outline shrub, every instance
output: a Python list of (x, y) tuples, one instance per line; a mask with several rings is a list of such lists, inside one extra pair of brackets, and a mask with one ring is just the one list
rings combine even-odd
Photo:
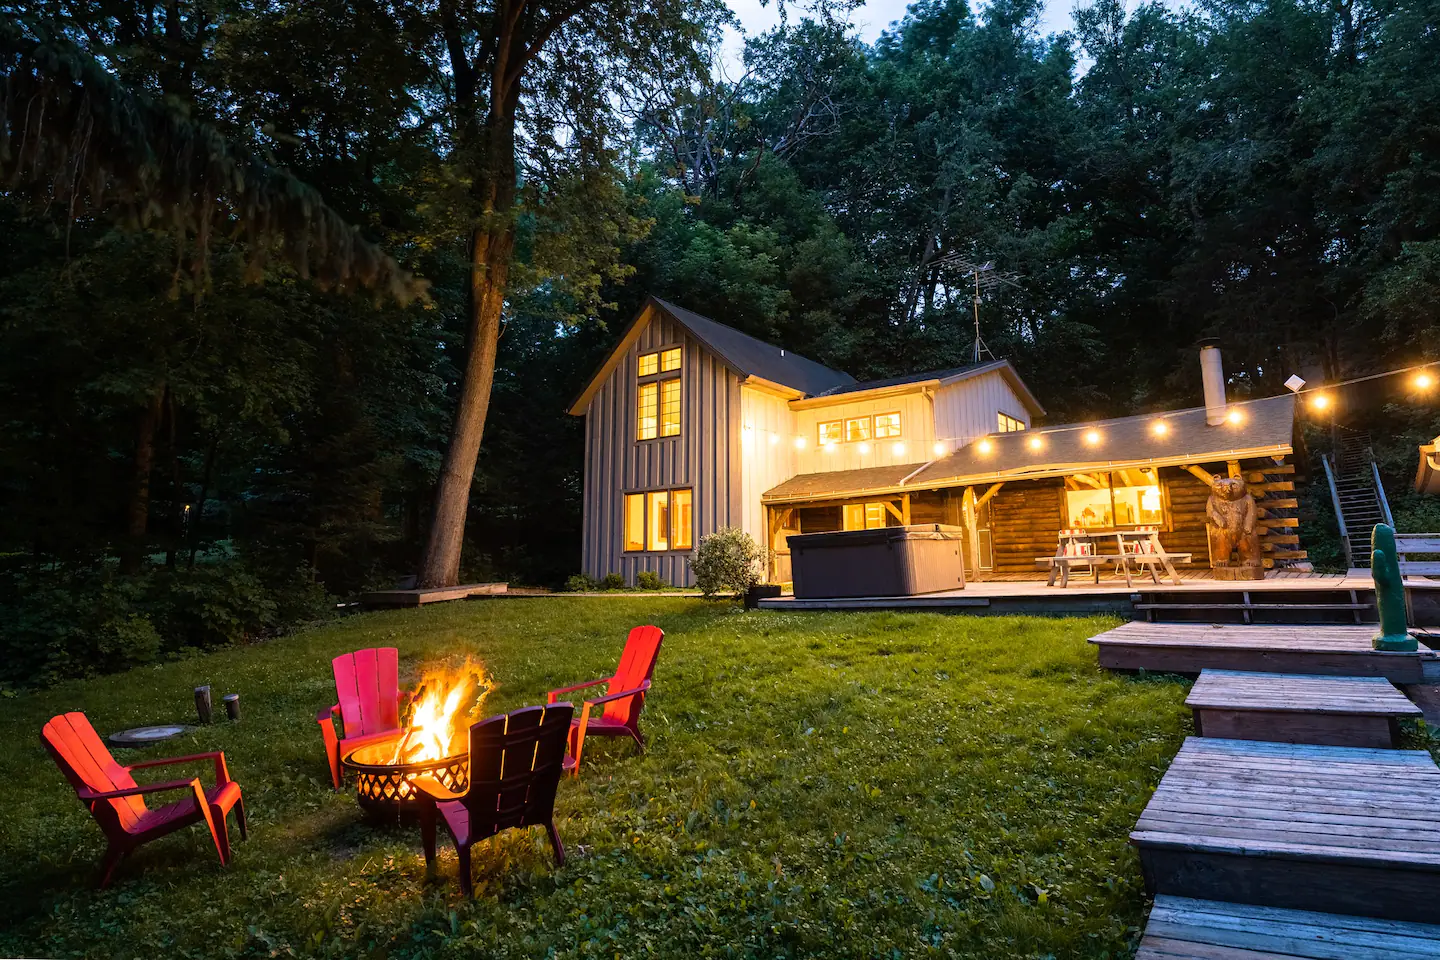
[(659, 590), (667, 585), (656, 573), (646, 570), (637, 572), (636, 583), (639, 588), (646, 590)]
[(691, 561), (691, 566), (697, 584), (708, 599), (725, 593), (740, 598), (752, 586), (760, 582), (763, 576), (764, 552), (749, 534), (737, 528), (727, 527), (702, 537)]
[(592, 578), (582, 573), (578, 573), (568, 577), (565, 583), (565, 590), (569, 592), (590, 592), (596, 589), (597, 585), (596, 581)]
[(625, 586), (624, 576), (619, 573), (612, 572), (606, 574), (599, 582), (598, 587), (603, 590), (614, 590), (623, 589)]

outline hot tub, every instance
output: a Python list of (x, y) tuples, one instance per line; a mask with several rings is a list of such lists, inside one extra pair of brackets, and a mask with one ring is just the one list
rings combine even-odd
[(963, 528), (938, 524), (923, 524), (838, 532), (791, 535), (787, 538), (791, 556), (794, 597), (800, 599), (909, 596), (963, 588), (965, 584), (962, 545), (964, 534)]

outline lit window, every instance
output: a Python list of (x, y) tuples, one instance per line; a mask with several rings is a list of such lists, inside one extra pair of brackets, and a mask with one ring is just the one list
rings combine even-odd
[(670, 526), (669, 491), (664, 491), (646, 493), (647, 541), (648, 550), (653, 551), (669, 550)]
[(998, 413), (998, 432), (1017, 432), (1025, 430), (1027, 426), (1025, 422), (1004, 413)]
[(655, 374), (658, 370), (659, 355), (654, 353), (639, 356), (637, 370), (637, 376), (645, 376)]
[(869, 441), (871, 433), (871, 420), (868, 416), (861, 418), (853, 418), (845, 420), (845, 441), (850, 442)]
[(644, 494), (626, 494), (625, 499), (625, 512), (624, 519), (625, 541), (624, 550), (629, 551), (639, 551), (644, 549)]
[(682, 355), (681, 348), (676, 347), (664, 350), (660, 353), (659, 364), (659, 368), (661, 372), (666, 372), (679, 370), (681, 366), (681, 359)]
[(659, 385), (654, 382), (640, 385), (638, 390), (637, 413), (637, 438), (641, 440), (654, 439), (657, 435), (657, 402)]
[(681, 431), (681, 382), (678, 377), (660, 382), (661, 395), (660, 406), (660, 435), (666, 437), (679, 435)]
[(899, 412), (876, 415), (874, 419), (874, 434), (877, 439), (901, 437), (901, 416)]
[(651, 551), (688, 550), (693, 548), (693, 491), (689, 488), (626, 494), (624, 498), (624, 550), (629, 551)]
[(847, 504), (843, 506), (842, 526), (844, 530), (854, 530), (882, 528), (887, 525), (885, 504), (881, 502), (868, 502), (870, 503)]
[(840, 420), (823, 422), (818, 425), (818, 441), (822, 446), (837, 443), (842, 440), (842, 424)]
[(688, 489), (672, 491), (672, 530), (671, 543), (672, 549), (681, 550), (693, 548), (692, 491)]
[(1160, 525), (1164, 522), (1163, 499), (1155, 470), (1145, 469), (1078, 474), (1065, 478), (1065, 496), (1068, 527), (1092, 529), (1111, 529), (1147, 525)]

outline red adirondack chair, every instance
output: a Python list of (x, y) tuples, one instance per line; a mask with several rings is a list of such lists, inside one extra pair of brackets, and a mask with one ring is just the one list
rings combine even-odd
[[(120, 861), (137, 847), (196, 822), (206, 822), (223, 866), (229, 863), (231, 856), (228, 832), (228, 812), (235, 808), (242, 840), (249, 836), (240, 786), (230, 779), (222, 751), (182, 757), (150, 760), (124, 766), (118, 765), (83, 713), (73, 712), (53, 717), (43, 728), (42, 742), (108, 839), (109, 845), (102, 864), (101, 888), (107, 887)], [(216, 785), (206, 790), (198, 777), (138, 785), (129, 771), (204, 760), (214, 761)], [(143, 796), (164, 791), (188, 791), (190, 795), (160, 808), (148, 809)]]
[(565, 757), (567, 736), (573, 716), (573, 706), (569, 702), (524, 708), (479, 722), (470, 727), (470, 780), (466, 792), (451, 792), (431, 776), (414, 780), (419, 795), (422, 843), (428, 868), (434, 862), (437, 812), (443, 819), (457, 850), (461, 889), (466, 897), (473, 895), (470, 846), (509, 828), (544, 824), (558, 865), (564, 865), (564, 849), (554, 822), (554, 804)]
[[(321, 730), (334, 788), (339, 791), (343, 784), (342, 758), (344, 754), (367, 744), (397, 736), (400, 731), (400, 694), (398, 682), (398, 651), (394, 648), (371, 648), (340, 655), (332, 661), (338, 703), (317, 713), (316, 718)], [(334, 722), (337, 718), (343, 723), (344, 736), (338, 736)]]
[[(550, 691), (547, 698), (549, 703), (556, 703), (558, 696), (601, 684), (608, 684), (605, 696), (584, 701), (580, 717), (572, 722), (569, 753), (564, 767), (577, 775), (584, 742), (587, 735), (631, 737), (643, 753), (645, 744), (638, 722), (664, 635), (658, 627), (646, 625), (634, 628), (630, 631), (617, 671), (613, 676)], [(592, 717), (592, 707), (603, 706), (600, 717)]]

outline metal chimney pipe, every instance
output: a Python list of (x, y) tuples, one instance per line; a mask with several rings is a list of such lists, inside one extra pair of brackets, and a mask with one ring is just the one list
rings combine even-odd
[(1207, 425), (1218, 426), (1225, 422), (1227, 411), (1224, 376), (1221, 356), (1217, 339), (1208, 339), (1200, 341), (1200, 358)]

